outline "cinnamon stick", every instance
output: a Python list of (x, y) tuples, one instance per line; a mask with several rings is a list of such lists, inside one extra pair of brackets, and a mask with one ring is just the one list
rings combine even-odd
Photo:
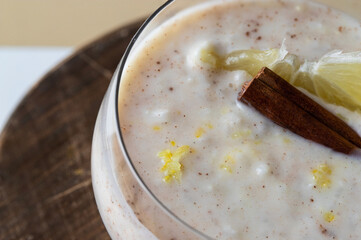
[(245, 84), (241, 92), (239, 93), (238, 100), (250, 105), (275, 123), (305, 138), (331, 148), (336, 151), (348, 154), (361, 146), (361, 139), (355, 131), (351, 129), (348, 125), (291, 85), (269, 69), (264, 67), (251, 82)]

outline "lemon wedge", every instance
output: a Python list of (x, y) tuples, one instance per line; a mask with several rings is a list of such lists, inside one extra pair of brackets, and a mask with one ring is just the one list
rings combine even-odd
[(285, 49), (272, 49), (263, 51), (259, 50), (238, 50), (222, 56), (218, 54), (213, 46), (209, 46), (201, 50), (200, 55), (200, 60), (205, 63), (216, 69), (229, 70), (227, 71), (242, 70), (247, 71), (250, 75), (255, 76), (263, 66), (271, 66), (276, 63), (282, 61), (287, 54), (287, 50), (286, 52)]
[(290, 82), (296, 86), (301, 87), (318, 96), (327, 102), (345, 107), (351, 110), (361, 110), (361, 52), (342, 53), (341, 51), (335, 51), (324, 55), (318, 62), (306, 62), (303, 64)]
[(287, 55), (283, 58), (278, 60), (268, 67), (284, 79), (290, 82), (295, 74), (298, 70), (299, 69), (301, 64), (299, 58), (295, 55), (287, 53)]
[(225, 55), (219, 55), (213, 46), (200, 50), (200, 60), (215, 69), (232, 71), (237, 70), (243, 70), (254, 76), (258, 73), (261, 68), (266, 66), (296, 87), (300, 87), (321, 98), (327, 102), (347, 108), (351, 110), (361, 111), (361, 52), (342, 53), (342, 51), (334, 51), (327, 54), (320, 58), (320, 60), (315, 62), (301, 61), (298, 56), (288, 53), (283, 44), (280, 49), (258, 50), (238, 50)]

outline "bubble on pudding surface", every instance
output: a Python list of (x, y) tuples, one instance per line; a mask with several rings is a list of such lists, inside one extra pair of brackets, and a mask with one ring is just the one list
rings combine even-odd
[(266, 175), (270, 172), (270, 166), (263, 162), (258, 162), (260, 163), (255, 164), (255, 171), (256, 175), (262, 177)]
[(154, 109), (149, 111), (148, 109), (145, 113), (145, 114), (151, 117), (156, 122), (166, 122), (170, 120), (170, 111), (167, 109)]

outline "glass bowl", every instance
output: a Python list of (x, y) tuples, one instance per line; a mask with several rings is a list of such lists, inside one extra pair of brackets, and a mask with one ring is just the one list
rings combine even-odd
[[(164, 22), (180, 11), (203, 2), (209, 2), (213, 0), (169, 0), (149, 17), (136, 34), (127, 49), (116, 70), (102, 104), (98, 116), (94, 132), (92, 150), (92, 181), (97, 205), (106, 228), (112, 239), (175, 239), (212, 239), (179, 218), (171, 211), (153, 194), (139, 175), (130, 158), (124, 144), (118, 118), (118, 91), (126, 61), (142, 40)], [(341, 2), (337, 0), (318, 0), (322, 3), (345, 12), (354, 17), (361, 19), (361, 2), (357, 0), (346, 0)]]

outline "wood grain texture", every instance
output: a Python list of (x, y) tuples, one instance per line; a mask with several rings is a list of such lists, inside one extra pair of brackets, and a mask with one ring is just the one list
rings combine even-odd
[(52, 70), (31, 90), (16, 109), (0, 136), (0, 239), (21, 239), (25, 240), (42, 239), (110, 239), (103, 225), (95, 203), (91, 184), (90, 167), (90, 157), (92, 134), (98, 110), (113, 73), (126, 47), (142, 21), (119, 29), (86, 46)]

